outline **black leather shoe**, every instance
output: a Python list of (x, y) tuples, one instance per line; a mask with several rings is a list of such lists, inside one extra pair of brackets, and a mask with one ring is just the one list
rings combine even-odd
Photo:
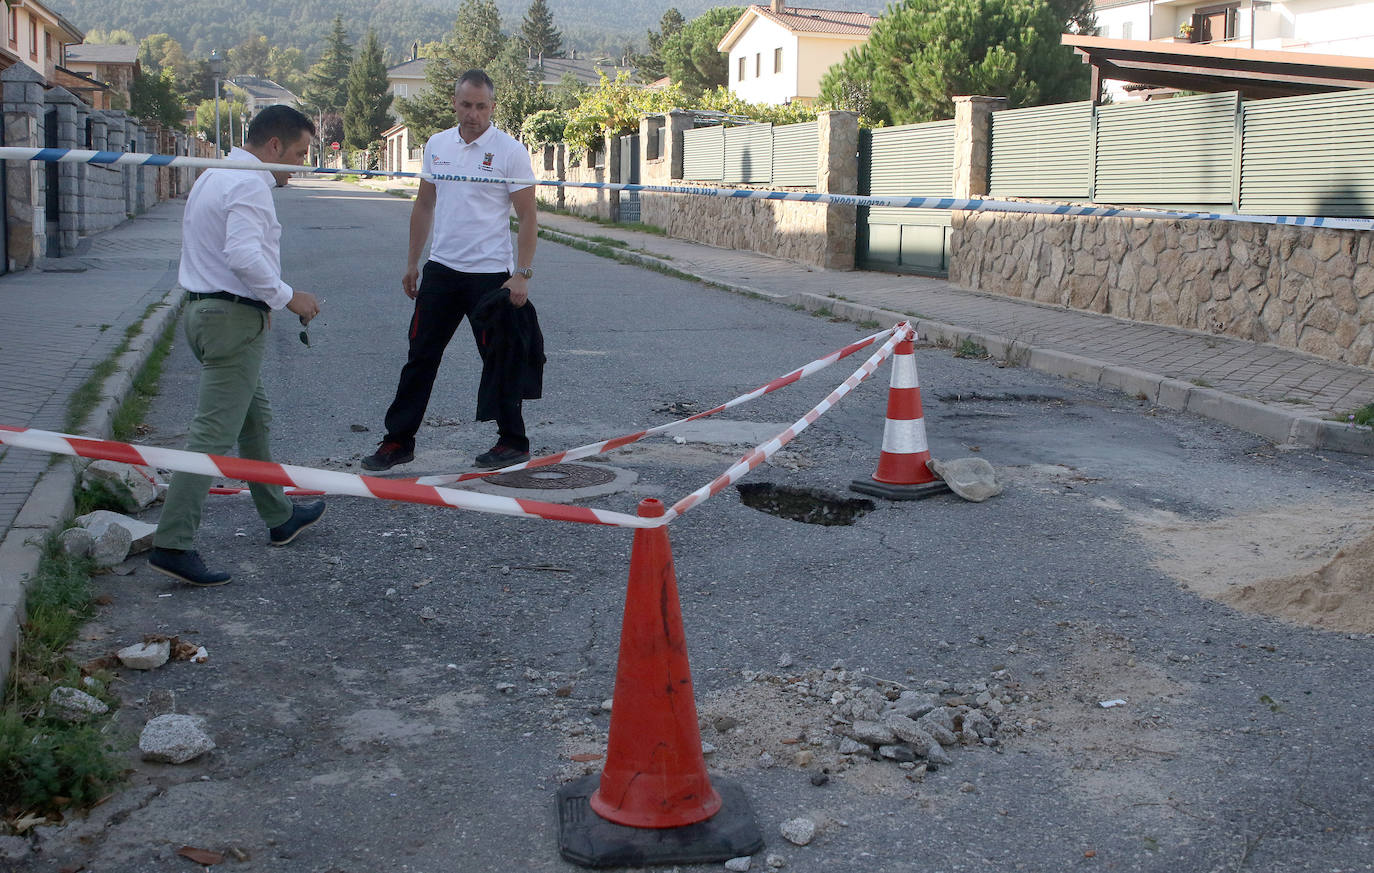
[(484, 468), (499, 468), (525, 462), (530, 459), (529, 451), (522, 451), (502, 444), (498, 444), (491, 449), (475, 458), (474, 462), (476, 466)]
[(291, 517), (284, 523), (269, 529), (269, 536), (271, 544), (275, 546), (285, 546), (294, 540), (300, 532), (317, 522), (325, 512), (326, 504), (322, 499), (304, 504), (294, 504)]
[(392, 441), (384, 441), (374, 453), (363, 458), (361, 462), (362, 468), (369, 471), (382, 471), (387, 470), (394, 466), (410, 462), (414, 460), (413, 448), (408, 448), (400, 443)]
[(161, 548), (153, 548), (149, 557), (149, 566), (161, 573), (194, 586), (203, 587), (212, 587), (226, 584), (232, 579), (229, 573), (209, 570), (196, 550), (177, 550)]

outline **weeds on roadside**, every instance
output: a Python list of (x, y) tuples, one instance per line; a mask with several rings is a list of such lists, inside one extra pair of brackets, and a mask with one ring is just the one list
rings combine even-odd
[(115, 440), (127, 441), (136, 436), (137, 428), (150, 406), (152, 399), (157, 395), (163, 364), (172, 347), (177, 322), (174, 318), (168, 324), (133, 383), (131, 392), (114, 418), (112, 429)]
[(29, 814), (45, 816), (71, 806), (88, 806), (103, 797), (122, 776), (110, 738), (105, 732), (108, 716), (76, 725), (55, 717), (48, 709), (48, 699), (54, 687), (75, 687), (97, 696), (113, 707), (118, 702), (103, 689), (108, 686), (99, 675), (90, 687), (83, 686), (81, 668), (64, 653), (84, 623), (95, 614), (88, 580), (92, 569), (89, 559), (67, 556), (54, 533), (45, 540), (41, 561), (26, 591), (27, 614), (0, 710), (0, 810), (8, 820)]
[(553, 206), (541, 200), (538, 204), (539, 210), (548, 212), (552, 214), (571, 217), (608, 227), (630, 231), (640, 232), (668, 238), (668, 232), (663, 228), (654, 225), (641, 222), (618, 222), (597, 216), (586, 216), (567, 209)]
[(965, 338), (954, 351), (954, 356), (960, 358), (984, 358), (988, 357), (988, 353), (987, 349), (970, 338)]
[(1349, 413), (1345, 416), (1345, 420), (1349, 423), (1361, 426), (1374, 426), (1374, 401), (1361, 407)]

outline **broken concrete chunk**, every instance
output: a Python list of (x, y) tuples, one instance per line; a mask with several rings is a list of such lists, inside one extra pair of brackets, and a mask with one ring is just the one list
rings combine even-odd
[(168, 714), (155, 717), (146, 724), (140, 736), (139, 747), (144, 760), (178, 764), (188, 762), (215, 748), (215, 743), (203, 729), (204, 719), (178, 714)]
[(166, 639), (151, 643), (141, 643), (129, 646), (119, 651), (117, 656), (123, 665), (132, 669), (150, 670), (158, 668), (167, 662), (170, 656), (170, 643)]

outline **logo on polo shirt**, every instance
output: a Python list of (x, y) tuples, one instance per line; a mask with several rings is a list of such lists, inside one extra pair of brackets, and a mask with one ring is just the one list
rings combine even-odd
[(481, 168), (485, 170), (491, 170), (493, 167), (494, 153), (488, 151), (485, 155), (481, 164)]

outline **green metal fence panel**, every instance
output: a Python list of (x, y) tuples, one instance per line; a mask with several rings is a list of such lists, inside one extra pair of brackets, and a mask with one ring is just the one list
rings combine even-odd
[(1150, 205), (1228, 205), (1232, 203), (1236, 140), (1235, 120), (1238, 109), (1238, 94), (1230, 92), (1222, 94), (1185, 97), (1153, 102), (1099, 106), (1097, 112), (1097, 150), (1093, 199), (1100, 203)]
[(817, 183), (819, 154), (818, 125), (815, 121), (774, 127), (772, 151), (772, 185), (786, 187), (815, 187)]
[(723, 179), (724, 157), (724, 128), (720, 126), (712, 126), (683, 131), (683, 176), (685, 180), (719, 182)]
[[(865, 131), (866, 154), (862, 157), (867, 176), (861, 180), (861, 190), (874, 195), (953, 196), (954, 122), (950, 120), (923, 124)], [(860, 264), (866, 268), (933, 273), (943, 273), (948, 269), (950, 216), (949, 212), (888, 208), (868, 208), (857, 256)]]
[(772, 182), (773, 143), (773, 126), (769, 124), (751, 124), (727, 129), (724, 135), (724, 183), (728, 185), (766, 185)]
[[(873, 129), (870, 161), (869, 188), (871, 195), (953, 196), (954, 121), (947, 120), (932, 123), (877, 129)], [(897, 222), (910, 217), (911, 210), (889, 208), (873, 208), (870, 213), (870, 222)]]
[(1349, 92), (1258, 101), (1245, 104), (1239, 210), (1246, 213), (1362, 217), (1374, 214), (1374, 89)]
[(1090, 101), (997, 112), (991, 115), (989, 183), (989, 194), (994, 197), (1029, 197), (1064, 201), (1085, 200), (1090, 196), (1092, 177), (1092, 105)]

